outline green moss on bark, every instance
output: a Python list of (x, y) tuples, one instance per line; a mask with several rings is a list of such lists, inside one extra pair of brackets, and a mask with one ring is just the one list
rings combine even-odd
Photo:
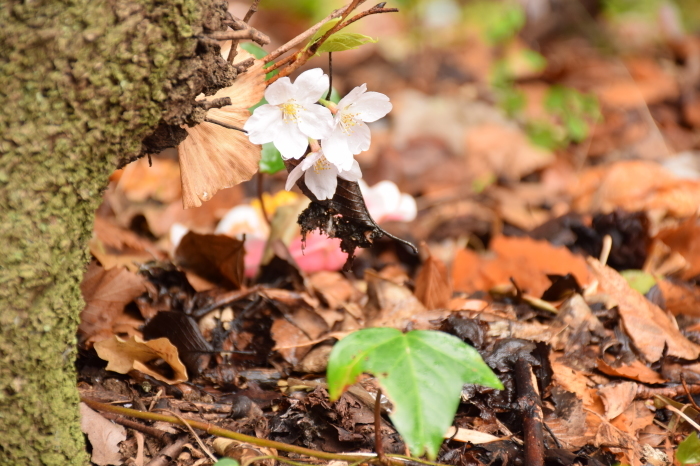
[(87, 259), (86, 244), (92, 230), (93, 215), (113, 167), (142, 153), (142, 141), (166, 114), (178, 117), (182, 113), (173, 103), (189, 102), (201, 90), (204, 60), (196, 36), (206, 28), (218, 28), (223, 9), (216, 0), (96, 0), (5, 2), (0, 10), (0, 230), (0, 306), (0, 464), (65, 465), (87, 462), (79, 423), (74, 365), (76, 328), (82, 306), (79, 285)]

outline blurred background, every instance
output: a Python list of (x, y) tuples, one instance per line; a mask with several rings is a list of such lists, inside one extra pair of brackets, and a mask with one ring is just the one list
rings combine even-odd
[[(696, 212), (698, 201), (694, 188), (670, 195), (666, 185), (660, 186), (660, 169), (683, 179), (697, 179), (700, 168), (700, 3), (695, 0), (413, 0), (399, 0), (385, 4), (401, 12), (368, 16), (350, 27), (379, 41), (355, 50), (333, 54), (333, 87), (342, 95), (360, 84), (389, 96), (395, 108), (387, 117), (371, 125), (373, 142), (370, 150), (357, 156), (369, 187), (388, 180), (368, 200), (373, 215), (388, 231), (413, 242), (428, 241), (437, 255), (450, 265), (458, 248), (486, 249), (491, 238), (500, 234), (523, 235), (562, 216), (608, 214), (616, 209), (652, 211), (652, 234), (670, 211), (680, 216)], [(268, 173), (234, 188), (222, 191), (200, 208), (181, 210), (176, 150), (157, 155), (152, 169), (144, 159), (116, 173), (100, 214), (112, 224), (159, 243), (162, 251), (170, 250), (184, 232), (247, 234), (249, 274), (253, 274), (261, 253), (251, 252), (254, 240), (265, 241), (271, 229), (264, 220), (258, 196), (264, 192), (265, 215), (272, 219), (278, 206), (294, 205), (302, 196), (282, 192), (287, 172)], [(320, 0), (263, 0), (250, 24), (272, 37), (268, 52), (306, 30), (345, 2)], [(387, 239), (359, 259), (356, 272), (395, 261), (413, 269), (420, 261), (403, 247)], [(302, 266), (308, 270), (338, 270), (344, 259), (335, 242), (322, 241), (323, 260)], [(93, 253), (105, 254), (121, 243), (97, 235)], [(230, 2), (230, 12), (242, 18), (250, 2)], [(329, 71), (326, 54), (312, 59), (304, 69), (319, 67)], [(298, 259), (305, 262), (298, 233), (290, 245)], [(236, 206), (245, 206), (246, 214), (230, 214), (226, 224), (219, 224)], [(395, 188), (416, 200), (413, 212), (405, 196), (401, 198)], [(138, 252), (145, 258), (154, 255), (151, 250)], [(293, 214), (286, 228), (294, 229)]]

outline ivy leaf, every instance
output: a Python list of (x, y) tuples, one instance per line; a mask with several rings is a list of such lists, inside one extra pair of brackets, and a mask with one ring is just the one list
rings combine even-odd
[(285, 166), (280, 153), (276, 148), (272, 142), (269, 142), (262, 145), (261, 159), (259, 163), (261, 173), (273, 174), (285, 169)]
[(698, 437), (696, 432), (693, 432), (679, 444), (676, 454), (676, 459), (682, 464), (689, 464), (700, 463), (700, 440)]
[(394, 406), (390, 418), (407, 443), (412, 453), (420, 457), (425, 451), (430, 459), (435, 459), (445, 433), (452, 422), (457, 409), (463, 384), (472, 383), (502, 389), (502, 384), (476, 351), (458, 338), (443, 332), (431, 331), (412, 331), (405, 334), (394, 328), (369, 328), (352, 333), (334, 346), (329, 359), (327, 376), (331, 401), (338, 399), (344, 389), (355, 381), (359, 375), (366, 372), (375, 376)]
[(355, 49), (367, 43), (375, 43), (379, 41), (363, 34), (355, 33), (339, 32), (330, 36), (319, 48), (316, 55), (326, 52), (337, 52)]

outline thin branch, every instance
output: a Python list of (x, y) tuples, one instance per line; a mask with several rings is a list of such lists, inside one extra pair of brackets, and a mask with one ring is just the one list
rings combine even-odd
[(325, 100), (330, 100), (332, 92), (332, 80), (333, 76), (332, 69), (332, 54), (330, 51), (328, 54), (329, 72), (328, 71), (329, 80), (329, 87), (327, 95)]
[(689, 394), (700, 394), (700, 384), (687, 385), (687, 389), (681, 385), (677, 385), (668, 387), (648, 387), (638, 383), (635, 399), (647, 399), (652, 398), (657, 395), (672, 398)]
[(697, 430), (700, 431), (700, 425), (691, 419), (689, 416), (673, 406), (669, 405), (666, 405), (665, 408), (677, 414)]
[(533, 373), (529, 362), (524, 358), (519, 358), (514, 364), (516, 385), (518, 392), (518, 403), (522, 411), (523, 419), (523, 428), (525, 463), (529, 466), (544, 466), (544, 460), (543, 414), (540, 397), (533, 383)]
[(175, 435), (157, 428), (145, 425), (135, 421), (133, 421), (122, 416), (111, 413), (103, 413), (103, 417), (123, 426), (130, 428), (155, 438), (160, 441), (166, 443), (170, 443), (175, 437)]
[(343, 15), (348, 8), (353, 5), (352, 3), (344, 7), (336, 10), (335, 10), (329, 15), (306, 31), (296, 37), (283, 45), (263, 58), (264, 63), (268, 63), (275, 60), (279, 57), (306, 40), (315, 34), (324, 24)]
[(182, 425), (184, 425), (190, 432), (195, 439), (199, 446), (206, 455), (216, 463), (217, 459), (206, 446), (205, 446), (200, 437), (194, 430), (192, 426), (188, 424), (184, 418), (176, 413), (172, 411), (166, 410), (161, 410), (174, 416), (181, 421)]
[[(378, 456), (373, 454), (337, 454), (314, 450), (271, 440), (254, 437), (218, 427), (213, 424), (150, 412), (145, 412), (108, 404), (100, 402), (81, 396), (81, 401), (96, 410), (128, 416), (146, 420), (159, 421), (190, 427), (204, 431), (208, 434), (231, 439), (263, 447), (270, 448), (320, 459), (353, 462), (374, 462), (378, 461)], [(387, 459), (395, 464), (407, 464), (400, 455), (387, 455)], [(438, 463), (436, 466), (445, 466)]]
[(245, 23), (249, 23), (249, 22), (252, 17), (257, 11), (257, 10), (260, 0), (254, 0), (245, 16), (243, 20)]
[(228, 40), (234, 40), (249, 39), (254, 41), (263, 45), (269, 43), (269, 38), (265, 36), (261, 38), (258, 34), (263, 34), (251, 29), (246, 29), (244, 30), (239, 30), (217, 31), (207, 34), (207, 37), (211, 39), (223, 41)]
[(344, 23), (343, 27), (346, 27), (351, 24), (360, 19), (369, 15), (383, 13), (388, 13), (399, 12), (399, 8), (384, 8), (377, 5), (356, 15)]
[(294, 71), (305, 64), (309, 59), (315, 55), (320, 47), (331, 35), (344, 28), (350, 24), (366, 16), (373, 14), (389, 12), (397, 12), (399, 9), (391, 8), (386, 8), (380, 7), (380, 4), (355, 16), (347, 21), (343, 22), (349, 13), (361, 3), (365, 0), (359, 0), (352, 3), (347, 7), (346, 12), (341, 15), (341, 20), (334, 27), (329, 30), (317, 41), (307, 49), (299, 52), (294, 55), (295, 59), (293, 63), (273, 77), (268, 82), (270, 85), (278, 79), (289, 75)]
[(266, 68), (265, 67), (265, 72), (268, 73), (272, 72), (281, 67), (289, 63), (294, 61), (301, 52), (297, 52), (297, 53), (290, 55), (284, 59), (277, 62), (270, 66)]
[(690, 402), (696, 410), (700, 411), (700, 407), (695, 401), (686, 382), (684, 373), (682, 372), (681, 371), (680, 378), (681, 382), (688, 397)]
[[(249, 22), (253, 15), (257, 10), (260, 0), (254, 0), (244, 18), (241, 22), (232, 16), (231, 17), (231, 26), (234, 30), (242, 26), (252, 29), (247, 23)], [(231, 46), (227, 59), (230, 64), (232, 64), (237, 54), (237, 49), (239, 42), (238, 40), (233, 40)], [(269, 37), (267, 42), (269, 44)]]
[(375, 443), (375, 451), (381, 463), (385, 463), (386, 459), (382, 441), (381, 428), (381, 399), (382, 393), (381, 389), (378, 389), (376, 395), (374, 410)]
[(209, 110), (213, 108), (221, 108), (225, 106), (228, 106), (232, 104), (230, 97), (223, 97), (210, 100), (203, 100), (195, 101), (195, 105), (199, 106), (205, 110)]
[(247, 134), (247, 131), (246, 131), (242, 128), (232, 125), (207, 117), (205, 117), (204, 121), (207, 122), (221, 126), (225, 128), (239, 131), (244, 133)]

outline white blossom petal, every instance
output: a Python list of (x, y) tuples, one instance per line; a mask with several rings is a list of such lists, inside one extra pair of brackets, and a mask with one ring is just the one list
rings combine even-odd
[(333, 165), (329, 163), (324, 167), (319, 169), (315, 166), (305, 172), (305, 183), (309, 190), (320, 200), (330, 199), (334, 196), (337, 186), (338, 169)]
[(362, 85), (354, 88), (345, 96), (339, 101), (337, 105), (340, 110), (354, 103), (360, 96), (366, 92), (366, 84), (362, 84)]
[(321, 139), (326, 137), (332, 131), (333, 118), (329, 109), (320, 105), (313, 104), (305, 107), (303, 111), (299, 113), (299, 118), (298, 125), (301, 132), (314, 139)]
[(288, 159), (292, 158), (297, 159), (303, 156), (308, 144), (308, 139), (299, 129), (296, 125), (290, 124), (282, 124), (274, 133), (272, 141), (277, 149), (279, 150), (283, 158)]
[(304, 171), (301, 163), (295, 167), (289, 174), (285, 186), (285, 190), (290, 191), (299, 179), (304, 175)]
[(331, 134), (327, 137), (321, 140), (321, 145), (324, 154), (329, 162), (337, 166), (339, 170), (347, 170), (351, 167), (353, 159), (353, 154), (348, 145), (348, 140), (347, 136), (343, 131), (341, 125), (336, 125)]
[(280, 105), (289, 100), (294, 98), (294, 88), (289, 78), (288, 77), (284, 77), (269, 85), (264, 95), (267, 102), (272, 105)]
[(316, 163), (324, 154), (320, 151), (316, 151), (318, 152), (313, 152), (309, 154), (301, 161), (300, 165), (304, 171), (305, 171), (313, 167)]
[(347, 140), (347, 144), (352, 154), (359, 154), (359, 153), (369, 149), (371, 141), (371, 132), (368, 126), (364, 123), (358, 122), (358, 124), (354, 127), (352, 132), (346, 136)]
[(353, 159), (350, 169), (339, 173), (338, 176), (349, 181), (353, 181), (355, 182), (359, 181), (362, 177), (362, 173), (359, 165), (357, 161)]
[(282, 124), (282, 112), (277, 106), (271, 105), (262, 105), (256, 109), (254, 113), (248, 119), (244, 125), (244, 130), (248, 132), (248, 136), (250, 141), (255, 144), (263, 144), (272, 141), (272, 136), (277, 128), (277, 125)]
[(302, 103), (307, 104), (315, 103), (328, 91), (329, 85), (329, 77), (319, 68), (313, 68), (315, 69), (308, 70), (298, 76), (293, 84), (294, 90), (294, 97)]
[(393, 107), (386, 95), (376, 92), (367, 92), (359, 97), (354, 103), (351, 110), (354, 113), (358, 113), (357, 117), (363, 121), (368, 122), (373, 122), (387, 115)]

